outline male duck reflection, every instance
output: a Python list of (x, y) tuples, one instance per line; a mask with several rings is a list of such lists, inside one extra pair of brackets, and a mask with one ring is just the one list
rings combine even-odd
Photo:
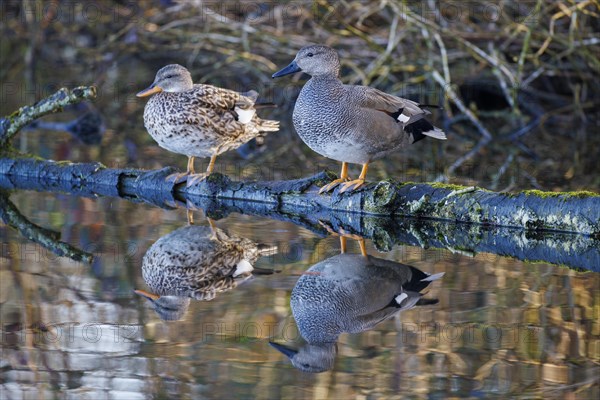
[[(144, 107), (144, 124), (149, 133), (160, 146), (170, 151), (188, 156), (187, 172), (167, 177), (178, 183), (184, 181), (188, 175), (193, 174), (188, 180), (188, 185), (206, 178), (213, 170), (216, 158), (219, 154), (238, 147), (264, 133), (278, 131), (280, 126), (278, 121), (260, 119), (256, 114), (258, 92), (253, 91), (242, 93), (205, 84), (194, 84), (188, 70), (181, 65), (173, 64), (161, 68), (157, 73), (153, 83), (146, 89), (136, 94), (139, 98), (155, 94)], [(194, 157), (211, 157), (206, 174), (194, 174)]]
[[(362, 186), (365, 182), (369, 163), (399, 149), (407, 146), (427, 137), (446, 140), (444, 132), (430, 123), (424, 118), (430, 113), (416, 102), (391, 95), (370, 87), (355, 85), (344, 85), (339, 78), (340, 63), (337, 52), (328, 46), (313, 45), (302, 48), (288, 66), (272, 75), (275, 78), (302, 71), (312, 77), (303, 87), (296, 102), (293, 114), (294, 127), (301, 138), (312, 150), (326, 157), (342, 162), (341, 177), (322, 187), (320, 192), (327, 192), (342, 183), (341, 191), (354, 190)], [(347, 163), (356, 163), (364, 165), (358, 179), (349, 181), (347, 171)]]
[(423, 299), (420, 292), (432, 282), (442, 277), (443, 273), (430, 275), (411, 266), (370, 256), (342, 253), (314, 265), (298, 280), (292, 292), (290, 303), (293, 315), (301, 335), (308, 342), (297, 350), (281, 344), (270, 342), (272, 346), (287, 356), (295, 367), (306, 372), (322, 372), (332, 368), (337, 351), (337, 340), (341, 333), (359, 333), (373, 328), (379, 323), (402, 311), (418, 305), (435, 304), (437, 300)]
[(230, 235), (218, 228), (209, 220), (211, 226), (201, 226), (189, 225), (176, 230), (160, 238), (148, 250), (144, 256), (142, 264), (142, 275), (151, 292), (136, 290), (135, 292), (151, 301), (156, 311), (163, 320), (180, 320), (188, 309), (191, 298), (198, 300), (211, 300), (219, 293), (233, 289), (248, 279), (254, 274), (271, 274), (275, 271), (254, 268), (253, 264), (262, 256), (273, 254), (277, 251), (277, 247), (257, 244), (249, 239)]

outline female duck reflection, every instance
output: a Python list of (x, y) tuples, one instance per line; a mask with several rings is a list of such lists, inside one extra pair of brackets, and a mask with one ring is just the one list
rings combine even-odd
[(337, 350), (337, 339), (341, 333), (359, 333), (373, 328), (379, 323), (393, 316), (399, 312), (420, 305), (435, 304), (439, 300), (423, 299), (420, 292), (432, 282), (442, 277), (444, 273), (430, 275), (410, 266), (391, 261), (367, 256), (363, 239), (361, 243), (362, 255), (345, 253), (345, 238), (341, 237), (342, 253), (315, 264), (298, 280), (291, 294), (291, 310), (301, 335), (307, 343), (297, 350), (281, 344), (270, 342), (272, 346), (287, 356), (295, 367), (306, 372), (322, 372), (332, 368)]
[(271, 274), (275, 271), (254, 268), (253, 264), (262, 256), (274, 254), (278, 249), (274, 246), (260, 245), (248, 239), (230, 235), (215, 226), (209, 218), (210, 226), (189, 225), (176, 230), (160, 238), (148, 250), (144, 256), (142, 264), (142, 275), (151, 292), (138, 290), (134, 292), (150, 300), (162, 320), (176, 320), (181, 319), (189, 307), (190, 299), (203, 300), (211, 300), (219, 293), (230, 290), (250, 278), (254, 274)]

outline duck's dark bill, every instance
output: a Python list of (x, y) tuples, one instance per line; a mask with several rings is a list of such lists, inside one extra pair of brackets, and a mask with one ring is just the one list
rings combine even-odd
[(277, 72), (272, 75), (272, 78), (275, 78), (291, 74), (297, 72), (301, 71), (301, 68), (297, 65), (296, 61), (292, 61), (288, 66)]
[(272, 347), (276, 349), (289, 358), (290, 358), (294, 357), (297, 353), (297, 351), (286, 346), (270, 341), (269, 342), (269, 343)]
[(145, 97), (153, 94), (158, 93), (162, 91), (162, 88), (153, 84), (147, 88), (141, 91), (136, 94), (137, 97)]

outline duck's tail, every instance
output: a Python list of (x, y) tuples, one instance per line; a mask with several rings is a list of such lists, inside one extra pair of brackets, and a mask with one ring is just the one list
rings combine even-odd
[(274, 255), (278, 253), (278, 247), (277, 245), (259, 244), (258, 245), (258, 253), (261, 257)]
[(254, 109), (269, 108), (277, 108), (276, 104), (272, 102), (257, 102), (259, 95), (258, 91), (253, 90), (249, 90), (251, 91), (244, 92), (240, 92), (241, 95), (248, 98), (252, 103)]
[(413, 143), (423, 139), (427, 136), (437, 139), (443, 140), (447, 140), (445, 133), (440, 129), (434, 126), (421, 115), (420, 115), (418, 119), (411, 121), (410, 119), (405, 123), (404, 127), (404, 131), (413, 135)]
[(259, 102), (261, 103), (256, 103), (254, 104), (254, 108), (258, 110), (258, 109), (269, 108), (276, 108), (278, 107), (275, 103), (271, 102)]
[(262, 132), (274, 132), (279, 131), (279, 121), (271, 120), (265, 120), (258, 118), (257, 119), (256, 124), (259, 131)]

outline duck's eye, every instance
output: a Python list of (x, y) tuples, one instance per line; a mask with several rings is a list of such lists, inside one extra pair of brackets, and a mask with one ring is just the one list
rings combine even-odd
[(175, 75), (169, 75), (163, 78), (164, 79), (171, 79), (175, 77)]
[(313, 57), (314, 54), (312, 53), (308, 53), (307, 56), (309, 57)]

